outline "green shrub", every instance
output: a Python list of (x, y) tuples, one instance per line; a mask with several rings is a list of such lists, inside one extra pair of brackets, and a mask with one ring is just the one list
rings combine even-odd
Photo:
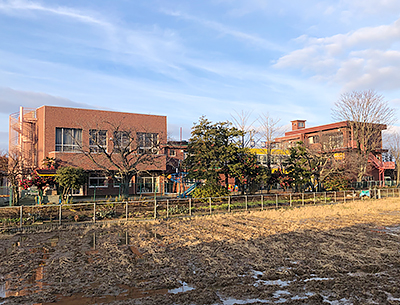
[(217, 197), (221, 197), (229, 195), (229, 191), (225, 188), (219, 185), (217, 185), (205, 184), (195, 189), (193, 193), (193, 198), (200, 198)]

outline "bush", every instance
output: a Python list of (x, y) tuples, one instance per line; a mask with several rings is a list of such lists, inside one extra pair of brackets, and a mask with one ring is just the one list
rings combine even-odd
[(216, 185), (206, 184), (201, 186), (200, 186), (195, 189), (192, 196), (195, 198), (200, 198), (217, 197), (221, 197), (229, 195), (229, 193), (227, 189), (219, 185)]

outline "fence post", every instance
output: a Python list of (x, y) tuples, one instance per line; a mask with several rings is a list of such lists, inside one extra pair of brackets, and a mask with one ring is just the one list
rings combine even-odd
[(290, 192), (289, 197), (290, 208), (292, 205), (292, 195)]
[(276, 194), (276, 207), (278, 207), (278, 194)]
[(154, 219), (158, 218), (157, 217), (157, 199), (154, 199)]
[(315, 205), (316, 203), (316, 194), (314, 191), (313, 195), (313, 199)]
[(191, 202), (192, 204), (191, 200), (193, 199), (189, 198), (189, 216), (193, 215), (192, 214), (191, 209), (191, 204), (192, 206)]
[(392, 188), (392, 197), (394, 197), (394, 188)]
[(381, 189), (378, 189), (378, 197), (377, 195), (378, 198), (376, 199), (381, 199)]
[(346, 191), (343, 191), (344, 195), (344, 203), (346, 203)]
[(355, 191), (353, 189), (353, 203), (355, 200)]
[(168, 220), (169, 217), (169, 199), (167, 199), (167, 209), (166, 216)]
[(324, 195), (324, 202), (326, 205), (327, 199), (327, 193), (325, 190)]
[(302, 204), (304, 207), (305, 202), (304, 201), (304, 191), (302, 194)]
[(399, 193), (399, 198), (400, 196), (400, 188), (398, 189)]
[(126, 201), (125, 211), (126, 215), (126, 221), (128, 221), (128, 201)]
[(261, 195), (261, 210), (263, 210), (263, 195)]
[(94, 202), (93, 211), (93, 215), (94, 213), (93, 218), (93, 222), (96, 223), (96, 202)]
[(22, 227), (22, 221), (23, 211), (23, 207), (21, 204), (20, 209), (20, 227)]
[(229, 196), (228, 199), (228, 212), (231, 212), (231, 196)]
[(388, 199), (389, 195), (389, 189), (387, 187), (387, 196), (386, 196)]
[(62, 223), (62, 206), (60, 203), (59, 208), (59, 225), (63, 224)]
[(209, 198), (209, 203), (210, 215), (212, 215), (212, 201), (210, 196)]
[(336, 191), (334, 191), (334, 202), (336, 203), (337, 200), (336, 195)]
[(245, 195), (245, 206), (246, 212), (248, 209), (248, 197), (249, 196)]

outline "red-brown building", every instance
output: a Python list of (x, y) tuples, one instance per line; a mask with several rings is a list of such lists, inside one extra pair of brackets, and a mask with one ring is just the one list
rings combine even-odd
[[(317, 146), (326, 150), (335, 151), (339, 157), (344, 156), (346, 152), (350, 151), (357, 148), (357, 142), (354, 137), (354, 133), (350, 123), (346, 121), (338, 122), (329, 124), (306, 128), (305, 124), (306, 120), (295, 120), (290, 122), (292, 123), (292, 131), (286, 132), (284, 137), (275, 138), (274, 148), (286, 149), (301, 140), (306, 145)], [(377, 135), (374, 139), (374, 147), (376, 148), (373, 153), (371, 153), (368, 160), (372, 165), (372, 169), (368, 174), (373, 177), (374, 180), (383, 180), (385, 171), (387, 169), (394, 169), (395, 165), (394, 162), (382, 162), (382, 152), (385, 152), (382, 148), (382, 131), (387, 129), (387, 125), (372, 124)]]
[[(161, 175), (166, 169), (166, 156), (164, 152), (164, 147), (167, 137), (167, 120), (166, 116), (151, 115), (95, 110), (46, 106), (35, 109), (25, 109), (21, 107), (20, 112), (10, 115), (10, 137), (9, 150), (18, 152), (21, 156), (24, 163), (24, 167), (33, 169), (40, 167), (44, 158), (53, 158), (61, 161), (63, 165), (81, 167), (89, 172), (88, 184), (83, 189), (83, 195), (92, 195), (95, 189), (98, 195), (119, 195), (119, 183), (104, 174), (104, 170), (87, 157), (82, 151), (91, 151), (95, 159), (101, 162), (102, 154), (95, 151), (103, 148), (108, 152), (116, 149), (116, 144), (139, 145), (139, 150), (154, 149), (152, 144), (157, 143), (157, 149), (151, 152), (156, 156), (154, 163), (138, 164), (139, 173), (133, 180), (130, 190), (131, 194), (162, 192), (162, 179)], [(135, 144), (128, 135), (134, 134)]]

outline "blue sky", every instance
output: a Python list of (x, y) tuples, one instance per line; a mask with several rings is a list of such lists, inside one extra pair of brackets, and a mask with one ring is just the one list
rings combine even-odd
[(243, 111), (251, 112), (254, 120), (261, 114), (268, 113), (285, 124), (294, 119), (306, 119), (309, 126), (332, 122), (330, 109), (341, 93), (353, 90), (374, 89), (388, 100), (396, 110), (400, 104), (400, 1), (396, 0), (291, 0), (283, 1), (261, 0), (212, 0), (194, 1), (172, 0), (54, 1), (0, 0), (0, 148), (6, 149), (8, 140), (8, 114), (19, 111), (19, 106), (36, 107), (43, 105), (54, 105), (167, 115), (170, 136), (179, 139), (179, 127), (183, 127), (184, 138), (189, 138), (191, 126), (203, 115), (213, 121), (230, 120), (233, 113)]

